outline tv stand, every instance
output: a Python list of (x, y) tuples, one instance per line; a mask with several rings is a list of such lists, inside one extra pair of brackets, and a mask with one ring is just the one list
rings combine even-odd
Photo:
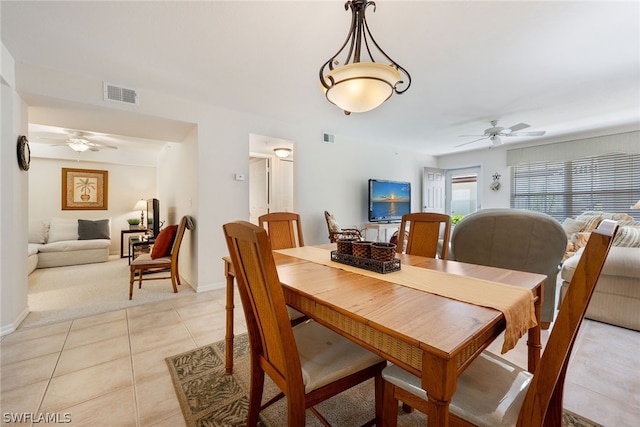
[[(387, 234), (387, 230), (392, 229), (395, 231), (399, 228), (400, 224), (399, 222), (394, 222), (388, 221), (390, 222), (381, 222), (367, 223), (363, 225), (364, 231), (364, 239), (369, 240), (367, 236), (369, 230), (377, 230), (377, 237), (375, 241), (383, 241), (388, 242), (390, 237)], [(384, 231), (384, 240), (381, 240), (381, 231)]]

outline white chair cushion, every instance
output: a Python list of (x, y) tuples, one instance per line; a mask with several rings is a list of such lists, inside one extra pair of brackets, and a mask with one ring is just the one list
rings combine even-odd
[[(492, 353), (486, 351), (477, 357), (458, 379), (456, 392), (452, 398), (450, 406), (450, 412), (478, 426), (494, 427), (503, 426), (515, 426), (518, 418), (519, 412), (532, 378), (532, 374), (504, 359)], [(385, 380), (421, 398), (426, 400), (426, 394), (421, 387), (421, 382), (419, 378), (392, 364), (383, 370), (382, 375)]]
[(338, 379), (384, 360), (380, 357), (314, 321), (307, 321), (293, 328), (295, 338), (300, 356), (305, 393), (308, 393)]
[(138, 265), (142, 266), (147, 265), (152, 265), (160, 263), (164, 263), (170, 265), (171, 265), (171, 257), (169, 256), (152, 259), (149, 253), (144, 253), (135, 258), (131, 263), (131, 265)]

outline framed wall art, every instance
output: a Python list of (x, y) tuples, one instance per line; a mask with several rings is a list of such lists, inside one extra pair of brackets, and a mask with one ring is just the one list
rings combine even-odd
[(108, 210), (108, 171), (100, 170), (62, 168), (62, 210)]

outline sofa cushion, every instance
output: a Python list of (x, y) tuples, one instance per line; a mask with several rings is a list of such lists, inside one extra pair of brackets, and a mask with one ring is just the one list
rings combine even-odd
[(78, 219), (78, 240), (105, 239), (110, 239), (110, 219), (90, 220)]
[(171, 255), (171, 250), (173, 242), (177, 233), (178, 225), (169, 225), (160, 232), (156, 238), (152, 248), (151, 254), (151, 258), (155, 259)]
[(48, 224), (40, 220), (30, 220), (28, 227), (28, 243), (38, 244), (42, 244), (46, 242), (47, 238)]
[(74, 240), (78, 240), (78, 220), (74, 218), (54, 218), (51, 219), (49, 230), (49, 234), (47, 242), (51, 243), (52, 242)]
[(34, 255), (38, 253), (40, 248), (44, 245), (36, 243), (35, 243), (29, 243), (28, 246), (28, 256)]
[(64, 252), (81, 251), (91, 249), (98, 249), (109, 248), (111, 241), (106, 239), (94, 239), (90, 240), (76, 240), (58, 241), (39, 246), (39, 253)]
[[(640, 255), (640, 250), (636, 248), (612, 246), (610, 250), (602, 270), (601, 275), (618, 276), (622, 276), (637, 279), (640, 275), (640, 262), (638, 262)], [(572, 278), (580, 258), (585, 248), (580, 248), (574, 255), (563, 263), (561, 273), (561, 278), (566, 282), (570, 282)]]

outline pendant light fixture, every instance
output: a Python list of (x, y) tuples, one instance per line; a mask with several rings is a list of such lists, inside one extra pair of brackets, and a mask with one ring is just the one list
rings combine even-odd
[[(373, 5), (375, 13), (375, 2), (363, 0), (350, 0), (345, 3), (345, 10), (351, 9), (352, 15), (351, 25), (346, 40), (338, 52), (322, 65), (319, 74), (322, 90), (329, 101), (344, 110), (347, 115), (353, 112), (365, 112), (375, 109), (388, 99), (393, 93), (400, 94), (404, 93), (411, 85), (411, 78), (408, 72), (388, 56), (380, 47), (371, 34), (365, 16), (365, 11), (368, 6)], [(375, 63), (373, 48), (391, 64)], [(342, 63), (336, 58), (344, 52), (348, 44), (345, 58)], [(398, 86), (406, 83), (406, 87), (400, 89)], [(403, 80), (402, 73), (407, 81)]]

